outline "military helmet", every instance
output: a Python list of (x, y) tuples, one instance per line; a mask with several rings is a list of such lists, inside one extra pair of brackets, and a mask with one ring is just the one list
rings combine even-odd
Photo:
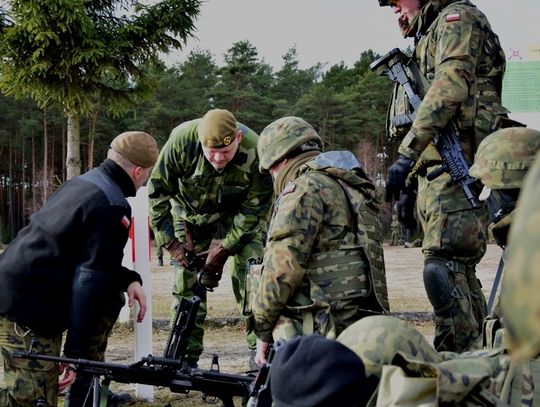
[(499, 130), (486, 137), (480, 144), (475, 155), (474, 163), (469, 171), (470, 175), (479, 179), (488, 187), (492, 189), (507, 189), (520, 188), (524, 177), (532, 164), (536, 153), (540, 148), (540, 132), (538, 131), (521, 127), (507, 128)]
[(381, 378), (382, 366), (386, 364), (391, 364), (392, 360), (397, 352), (401, 351), (412, 357), (428, 362), (439, 362), (440, 358), (437, 353), (420, 332), (406, 322), (397, 318), (388, 316), (369, 316), (361, 319), (348, 327), (338, 336), (337, 340), (351, 349), (361, 358), (364, 364), (366, 375)]
[(540, 238), (540, 180), (540, 151), (536, 156), (536, 161), (525, 178), (517, 209), (511, 227), (501, 294), (501, 306), (504, 317), (504, 324), (507, 331), (505, 337), (508, 341), (512, 356), (518, 360), (537, 357), (540, 352), (540, 322), (538, 318), (540, 314), (540, 298), (537, 293), (540, 285), (540, 273), (538, 273), (538, 260), (540, 256), (540, 246), (538, 242)]
[(317, 150), (321, 150), (322, 146), (322, 141), (316, 130), (304, 120), (300, 118), (290, 116), (281, 118), (273, 122), (264, 129), (258, 138), (257, 147), (259, 159), (259, 168), (260, 172), (265, 173), (280, 161), (287, 157), (292, 152), (296, 150), (304, 151)]

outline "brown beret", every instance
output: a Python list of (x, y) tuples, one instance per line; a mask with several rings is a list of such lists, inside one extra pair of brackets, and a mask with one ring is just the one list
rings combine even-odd
[(156, 141), (150, 134), (139, 131), (131, 131), (122, 133), (113, 139), (110, 146), (112, 150), (120, 154), (132, 163), (143, 168), (148, 168), (153, 166), (157, 159), (159, 153)]
[(233, 114), (227, 110), (219, 109), (214, 109), (209, 111), (203, 116), (198, 125), (198, 137), (203, 146), (209, 148), (222, 148), (228, 146), (235, 138), (238, 128), (236, 120)]

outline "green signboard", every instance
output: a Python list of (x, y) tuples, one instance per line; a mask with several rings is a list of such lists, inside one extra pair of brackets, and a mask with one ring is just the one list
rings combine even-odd
[(508, 59), (506, 69), (503, 85), (502, 101), (504, 106), (513, 112), (540, 112), (540, 44), (531, 45), (531, 46), (512, 49), (506, 51), (506, 55)]

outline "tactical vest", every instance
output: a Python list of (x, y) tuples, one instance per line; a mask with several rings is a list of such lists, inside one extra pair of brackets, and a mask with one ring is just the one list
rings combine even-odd
[[(479, 20), (484, 36), (481, 49), (477, 53), (476, 57), (478, 61), (475, 74), (475, 81), (470, 87), (468, 99), (455, 114), (456, 123), (462, 135), (466, 134), (473, 139), (464, 139), (464, 143), (473, 143), (466, 150), (475, 151), (480, 142), (488, 135), (500, 128), (514, 126), (522, 126), (522, 124), (509, 119), (507, 115), (509, 111), (501, 105), (502, 78), (505, 70), (505, 58), (498, 37), (491, 29), (486, 19)], [(450, 4), (443, 9), (421, 37), (415, 49), (415, 56), (408, 64), (408, 75), (413, 81), (416, 93), (422, 98), (426, 94), (435, 75), (436, 62), (434, 58), (436, 54), (437, 41), (433, 37), (441, 18), (449, 14), (464, 12), (470, 7), (476, 7), (468, 1), (458, 1)], [(387, 135), (391, 141), (401, 141), (411, 127), (412, 121), (399, 120), (413, 113), (403, 88), (396, 84), (393, 91), (387, 116)], [(422, 162), (440, 161), (440, 157), (432, 146), (428, 146), (422, 155)]]
[(344, 239), (339, 249), (331, 252), (312, 253), (308, 261), (307, 276), (320, 287), (329, 300), (337, 300), (368, 296), (373, 291), (378, 302), (385, 311), (389, 311), (383, 250), (382, 249), (382, 227), (377, 217), (378, 213), (378, 207), (373, 195), (374, 186), (361, 168), (338, 168), (339, 161), (332, 162), (333, 166), (328, 166), (328, 157), (336, 153), (353, 154), (349, 152), (331, 152), (322, 154), (307, 164), (309, 171), (331, 177), (340, 185), (346, 196), (352, 219), (352, 230), (349, 237)]

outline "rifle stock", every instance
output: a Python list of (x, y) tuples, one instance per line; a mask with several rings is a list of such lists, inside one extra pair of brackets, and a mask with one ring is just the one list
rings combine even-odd
[[(434, 171), (427, 175), (427, 179), (431, 181), (444, 172), (448, 173), (454, 183), (459, 184), (472, 208), (478, 208), (480, 205), (476, 197), (469, 186), (477, 181), (469, 175), (469, 165), (465, 158), (463, 149), (460, 142), (460, 134), (452, 120), (445, 126), (435, 138), (433, 142), (442, 160), (442, 169)], [(407, 63), (414, 63), (396, 47), (386, 54), (372, 63), (369, 68), (380, 76), (388, 76), (391, 80), (400, 84), (404, 89), (410, 104), (416, 114), (421, 102), (421, 98), (415, 93), (412, 82), (407, 73), (406, 66)], [(394, 125), (410, 124), (414, 119), (414, 115), (398, 116)]]

